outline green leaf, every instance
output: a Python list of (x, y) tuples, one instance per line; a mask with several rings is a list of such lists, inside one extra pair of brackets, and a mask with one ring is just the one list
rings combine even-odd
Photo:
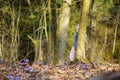
[(32, 14), (28, 17), (31, 19), (35, 19), (37, 17), (33, 14)]
[(4, 6), (2, 9), (3, 14), (5, 14), (9, 12), (9, 6)]

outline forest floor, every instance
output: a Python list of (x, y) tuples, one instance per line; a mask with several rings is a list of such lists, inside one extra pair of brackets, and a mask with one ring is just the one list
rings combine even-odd
[(97, 80), (92, 78), (95, 78), (93, 77), (99, 76), (106, 73), (111, 72), (119, 72), (120, 70), (120, 65), (118, 64), (113, 64), (107, 63), (99, 65), (91, 63), (92, 64), (77, 63), (70, 65), (67, 64), (63, 65), (50, 65), (36, 64), (32, 64), (32, 65), (20, 63), (16, 63), (12, 65), (10, 65), (4, 62), (0, 62), (0, 80)]

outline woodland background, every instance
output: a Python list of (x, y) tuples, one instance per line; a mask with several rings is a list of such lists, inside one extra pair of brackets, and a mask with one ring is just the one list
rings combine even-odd
[(79, 34), (76, 57), (76, 61), (80, 61), (90, 63), (88, 62), (102, 63), (107, 62), (120, 63), (120, 0), (0, 0), (0, 59), (5, 61), (8, 62), (13, 63), (19, 61), (20, 61), (25, 58), (27, 58), (31, 61), (35, 63), (43, 62), (49, 64), (62, 64), (65, 62), (69, 62), (69, 56), (68, 58), (72, 45), (73, 47), (73, 36), (75, 31), (75, 27), (78, 22), (80, 25)]

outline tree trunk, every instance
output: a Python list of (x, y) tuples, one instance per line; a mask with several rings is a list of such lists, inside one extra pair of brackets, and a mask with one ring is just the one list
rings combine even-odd
[(51, 64), (53, 64), (54, 57), (53, 59), (54, 53), (54, 49), (52, 37), (52, 29), (51, 31), (52, 27), (52, 23), (51, 25), (52, 21), (52, 17), (51, 8), (51, 0), (49, 0), (48, 2), (48, 6), (49, 20), (48, 24), (49, 23), (48, 29), (49, 33), (48, 38), (49, 42), (48, 40), (48, 61), (49, 59), (48, 63)]
[[(10, 54), (11, 52), (10, 57), (10, 62), (15, 62), (17, 59), (18, 54), (17, 56), (18, 53), (18, 49), (19, 41), (19, 25), (18, 27), (19, 24), (20, 12), (19, 10), (19, 15), (17, 17), (17, 22), (16, 20), (15, 17), (16, 19), (15, 8), (12, 4), (13, 8), (11, 8), (12, 12), (11, 13), (11, 37), (10, 50)], [(17, 23), (15, 24), (16, 21)], [(20, 7), (19, 8), (20, 10)]]
[(83, 61), (85, 58), (85, 42), (86, 32), (86, 28), (88, 24), (87, 25), (88, 21), (88, 16), (90, 4), (90, 0), (83, 0), (83, 5), (81, 19), (80, 26), (78, 34), (78, 38), (77, 51), (76, 55), (77, 59)]
[(62, 6), (60, 15), (59, 16), (58, 30), (57, 33), (58, 41), (59, 51), (58, 49), (59, 57), (59, 64), (63, 64), (64, 62), (64, 54), (66, 45), (67, 31), (69, 23), (70, 15), (70, 8), (71, 0), (65, 0)]
[[(115, 50), (116, 42), (117, 33), (118, 23), (116, 23), (114, 36), (113, 47), (112, 52), (114, 55)], [(120, 20), (118, 19), (119, 17), (119, 13), (118, 13), (116, 21)]]
[[(57, 10), (58, 12), (57, 7), (58, 6), (53, 4), (57, 4), (57, 1), (56, 0), (50, 0), (52, 1), (52, 5), (51, 3), (52, 7), (51, 5), (52, 11), (51, 9), (52, 17), (52, 22), (51, 20), (52, 25), (51, 23), (52, 29), (52, 39), (53, 37), (52, 42), (54, 43), (51, 43), (55, 45), (52, 45), (52, 47), (54, 50), (52, 54), (53, 54), (53, 55), (52, 59), (53, 57), (53, 62), (55, 65), (58, 61), (57, 54), (57, 47), (56, 49), (57, 43), (57, 25), (58, 17)], [(54, 8), (56, 9), (54, 9), (52, 8)]]

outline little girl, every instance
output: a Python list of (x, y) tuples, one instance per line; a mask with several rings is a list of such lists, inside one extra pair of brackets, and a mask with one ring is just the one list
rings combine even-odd
[(74, 62), (76, 49), (77, 47), (78, 34), (79, 26), (79, 24), (77, 24), (75, 29), (74, 38), (74, 44), (71, 49), (69, 57), (70, 59), (70, 64), (72, 64)]

